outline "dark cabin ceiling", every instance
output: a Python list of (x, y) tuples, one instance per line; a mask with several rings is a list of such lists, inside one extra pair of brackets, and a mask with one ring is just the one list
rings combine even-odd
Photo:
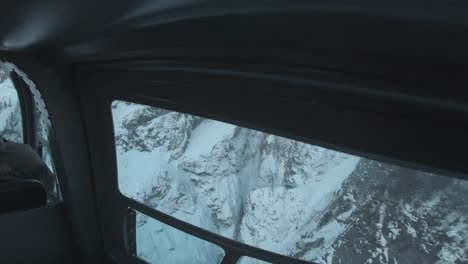
[[(230, 68), (238, 62), (246, 71), (245, 62), (252, 64), (275, 64), (281, 66), (293, 66), (297, 69), (317, 70), (335, 74), (348, 84), (352, 79), (358, 87), (388, 94), (387, 98), (393, 98), (397, 95), (430, 101), (444, 107), (449, 104), (455, 117), (450, 122), (461, 128), (464, 124), (463, 118), (468, 112), (468, 93), (465, 88), (468, 84), (468, 0), (441, 1), (367, 0), (362, 1), (336, 0), (321, 1), (317, 0), (278, 1), (256, 0), (169, 0), (137, 1), (86, 1), (56, 0), (43, 1), (23, 0), (3, 3), (1, 7), (0, 28), (0, 50), (11, 52), (22, 51), (32, 53), (56, 69), (63, 70), (61, 66), (82, 62), (125, 59), (194, 60), (205, 62), (226, 63)], [(426, 119), (429, 124), (438, 112), (421, 112), (419, 118)], [(390, 114), (395, 110), (390, 105), (384, 110)], [(459, 141), (464, 144), (464, 137), (459, 137)], [(446, 114), (438, 119), (448, 119)]]
[(45, 1), (24, 0), (4, 2), (1, 9), (0, 26), (1, 50), (35, 50), (53, 52), (61, 51), (73, 56), (105, 53), (109, 51), (123, 51), (153, 48), (216, 47), (282, 48), (302, 50), (329, 50), (373, 54), (377, 56), (417, 58), (423, 60), (439, 60), (447, 62), (465, 62), (468, 57), (468, 15), (468, 2), (459, 0), (453, 1), (405, 1), (399, 0), (387, 1), (353, 1), (285, 1), (170, 0), (148, 1)]
[(147, 58), (217, 61), (228, 60), (232, 62), (271, 63), (296, 66), (349, 74), (363, 74), (367, 77), (417, 81), (420, 92), (439, 98), (443, 96), (464, 103), (468, 100), (464, 87), (468, 82), (468, 15), (468, 2), (464, 0), (440, 1), (367, 0), (363, 1), (331, 0), (323, 1), (303, 0), (291, 1), (241, 0), (235, 1), (221, 0), (97, 1), (50, 0), (46, 1), (23, 0), (2, 3), (0, 22), (0, 49), (6, 51), (26, 51), (34, 54), (51, 64), (106, 60)]

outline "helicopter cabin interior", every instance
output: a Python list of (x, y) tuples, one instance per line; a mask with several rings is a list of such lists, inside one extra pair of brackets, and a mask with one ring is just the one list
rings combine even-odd
[(30, 145), (54, 177), (53, 191), (46, 192), (40, 178), (3, 182), (5, 152), (0, 147), (0, 263), (220, 263), (225, 264), (294, 263), (468, 263), (468, 18), (468, 1), (410, 1), (276, 0), (70, 1), (20, 1), (2, 1), (0, 23), (0, 135), (9, 143)]

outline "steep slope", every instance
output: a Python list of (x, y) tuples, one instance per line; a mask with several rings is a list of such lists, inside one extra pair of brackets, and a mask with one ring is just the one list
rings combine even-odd
[[(309, 232), (302, 232), (303, 239), (294, 256), (326, 263), (338, 263), (342, 262), (359, 263), (468, 263), (468, 221), (467, 217), (468, 209), (468, 182), (416, 171), (373, 161), (362, 159), (352, 174), (348, 177), (334, 199), (323, 213), (316, 226)], [(325, 244), (321, 231), (328, 225), (334, 224), (345, 229), (331, 244)], [(328, 249), (321, 252), (322, 258), (316, 249), (309, 250), (310, 246)]]

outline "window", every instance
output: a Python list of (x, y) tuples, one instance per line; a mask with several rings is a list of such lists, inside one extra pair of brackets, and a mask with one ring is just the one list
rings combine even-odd
[(22, 116), (18, 93), (17, 92), (10, 77), (8, 76), (6, 72), (0, 69), (0, 134), (6, 139), (10, 141), (19, 143), (23, 143), (23, 125)]
[[(118, 172), (119, 189), (126, 196), (167, 214), (194, 225), (237, 241), (294, 258), (321, 263), (439, 263), (468, 262), (468, 182), (461, 180), (393, 165), (346, 154), (262, 132), (192, 115), (124, 101), (114, 101), (112, 105)], [(138, 224), (138, 229), (147, 235), (163, 239), (156, 229), (146, 226), (155, 219)], [(149, 248), (157, 246), (160, 240), (138, 240), (138, 248)], [(263, 263), (245, 256), (237, 263)], [(209, 249), (203, 253), (211, 256)], [(181, 245), (186, 242), (178, 240)]]
[(218, 246), (211, 243), (190, 235), (158, 221), (141, 213), (137, 213), (136, 218), (136, 235), (137, 255), (141, 258), (152, 263), (178, 263), (182, 264), (186, 263), (201, 264), (209, 263), (220, 264), (225, 254), (224, 250)]
[[(24, 78), (16, 78), (21, 71), (16, 68), (12, 63), (0, 63), (0, 135), (9, 141), (28, 144), (33, 147), (53, 174), (56, 175), (56, 170), (53, 158), (52, 150), (50, 144), (52, 140), (51, 125), (45, 104), (40, 93), (36, 88), (33, 82)], [(61, 196), (57, 176), (54, 182), (56, 182), (50, 202), (61, 200)], [(34, 138), (28, 138), (24, 137), (30, 133), (29, 129), (37, 132), (29, 136)], [(24, 127), (30, 128), (23, 132)]]

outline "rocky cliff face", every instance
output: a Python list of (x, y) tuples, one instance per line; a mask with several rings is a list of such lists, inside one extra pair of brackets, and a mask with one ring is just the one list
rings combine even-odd
[(18, 96), (11, 80), (9, 78), (1, 80), (3, 81), (0, 84), (0, 135), (6, 139), (10, 141), (17, 142), (22, 142), (23, 140), (22, 122), (21, 115), (20, 105), (18, 100)]
[[(113, 109), (119, 176), (119, 187), (124, 194), (168, 214), (221, 235), (258, 247), (302, 259), (323, 263), (456, 263), (468, 263), (468, 210), (466, 194), (468, 187), (467, 182), (402, 168), (352, 156), (272, 135), (194, 116), (125, 102), (114, 102)], [(220, 248), (208, 247), (202, 242), (191, 243), (196, 252), (188, 253), (185, 242), (189, 236), (143, 216), (139, 218), (138, 252), (141, 257), (157, 262), (172, 263), (184, 254), (195, 254), (189, 259), (194, 263), (204, 263), (208, 259), (220, 259)], [(243, 259), (241, 263), (257, 263), (252, 259)], [(172, 246), (165, 247), (169, 240)]]
[[(303, 239), (294, 250), (294, 256), (303, 258), (315, 250), (308, 250), (312, 244), (317, 248), (327, 248), (326, 253), (320, 258), (315, 258), (316, 262), (382, 263), (468, 263), (468, 227), (468, 200), (465, 194), (468, 189), (468, 182), (421, 172), (368, 160), (362, 159), (353, 172), (344, 182), (332, 201), (322, 213), (315, 229), (302, 232)], [(326, 239), (316, 233), (332, 223), (345, 227), (331, 244), (325, 244)]]

